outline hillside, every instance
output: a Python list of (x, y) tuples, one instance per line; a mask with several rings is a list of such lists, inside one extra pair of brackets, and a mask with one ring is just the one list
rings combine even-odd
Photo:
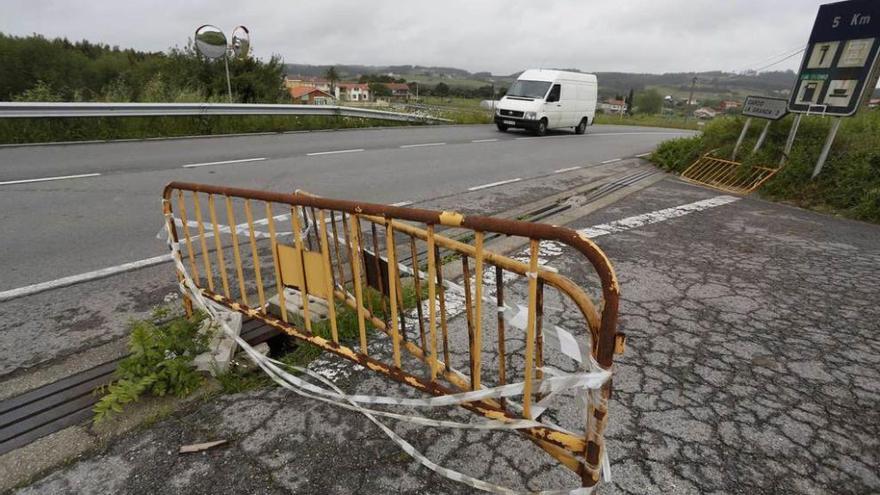
[[(652, 87), (662, 93), (686, 98), (693, 78), (696, 74), (698, 79), (695, 89), (696, 98), (720, 99), (725, 97), (741, 98), (749, 94), (786, 95), (794, 84), (795, 73), (791, 71), (763, 72), (759, 74), (740, 74), (712, 71), (713, 72), (649, 74), (644, 73), (596, 72), (600, 85), (600, 95), (605, 98), (628, 93), (630, 89), (638, 91)], [(456, 68), (410, 65), (387, 66), (351, 65), (335, 65), (342, 77), (354, 79), (363, 74), (387, 74), (428, 85), (444, 82), (450, 86), (477, 87), (493, 83), (500, 87), (508, 86), (519, 74), (493, 75), (488, 72), (471, 72)], [(322, 77), (330, 65), (285, 64), (285, 73), (316, 77)]]

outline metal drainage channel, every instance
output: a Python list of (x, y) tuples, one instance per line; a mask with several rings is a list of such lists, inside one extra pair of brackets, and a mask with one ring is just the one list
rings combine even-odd
[[(93, 393), (95, 389), (112, 381), (117, 365), (126, 355), (118, 358), (0, 402), (0, 455), (4, 454), (28, 444), (40, 438), (73, 425), (84, 423), (93, 416), (92, 407), (100, 398)], [(253, 346), (280, 334), (276, 329), (257, 320), (248, 320), (242, 324), (242, 337)]]

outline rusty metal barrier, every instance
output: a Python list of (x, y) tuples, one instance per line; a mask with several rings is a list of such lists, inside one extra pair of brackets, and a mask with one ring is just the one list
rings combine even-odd
[(682, 178), (690, 182), (708, 186), (727, 192), (738, 194), (747, 194), (754, 191), (777, 173), (779, 168), (772, 168), (754, 165), (749, 167), (740, 162), (726, 160), (714, 157), (707, 153), (698, 159), (681, 174)]
[[(164, 190), (163, 209), (169, 221), (170, 240), (176, 247), (179, 279), (189, 278), (204, 298), (263, 322), (305, 342), (435, 397), (506, 385), (520, 378), (524, 385), (521, 404), (505, 397), (462, 402), (461, 407), (496, 421), (541, 420), (540, 424), (517, 430), (579, 476), (584, 487), (594, 487), (600, 479), (611, 381), (605, 381), (592, 401), (585, 391), (586, 431), (580, 435), (541, 418), (545, 397), (534, 387), (560, 363), (544, 342), (554, 332), (561, 346), (566, 331), (545, 321), (545, 290), (563, 307), (565, 322), (580, 321), (574, 333), (585, 345), (583, 365), (611, 370), (614, 351), (622, 352), (623, 334), (617, 333), (619, 286), (610, 261), (591, 240), (569, 229), (543, 224), (323, 198), (299, 192), (288, 194), (172, 181)], [(596, 302), (579, 285), (538, 261), (545, 243), (569, 247), (587, 259), (597, 279)], [(521, 236), (529, 241), (521, 261), (485, 249), (485, 238), (490, 235)], [(443, 228), (471, 231), (468, 243), (441, 235)], [(519, 295), (528, 302), (519, 311), (527, 317), (511, 320), (511, 301)], [(444, 276), (452, 263), (460, 263), (463, 288)], [(451, 321), (460, 313), (464, 321)]]

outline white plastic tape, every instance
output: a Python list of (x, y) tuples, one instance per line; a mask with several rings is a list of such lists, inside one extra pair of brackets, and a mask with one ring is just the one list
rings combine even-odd
[[(488, 398), (504, 397), (522, 394), (524, 384), (520, 383), (426, 399), (417, 399), (346, 394), (334, 384), (322, 376), (306, 368), (292, 367), (295, 371), (300, 372), (328, 386), (329, 390), (313, 384), (284, 371), (279, 365), (284, 365), (255, 351), (248, 343), (230, 329), (224, 318), (220, 317), (216, 304), (204, 297), (190, 276), (181, 260), (179, 245), (170, 241), (173, 217), (166, 213), (166, 225), (172, 258), (183, 279), (181, 283), (182, 290), (189, 295), (198, 308), (206, 312), (229, 337), (233, 338), (255, 364), (270, 376), (279, 385), (300, 395), (362, 413), (408, 454), (424, 466), (447, 478), (487, 492), (502, 494), (517, 494), (514, 490), (478, 479), (434, 463), (408, 442), (378, 420), (375, 416), (382, 416), (428, 426), (479, 429), (517, 429), (548, 425), (530, 420), (499, 421), (490, 419), (475, 423), (462, 423), (387, 412), (364, 408), (359, 403), (384, 404), (433, 407), (457, 404)], [(558, 370), (548, 371), (554, 377), (534, 382), (536, 391), (548, 394), (544, 401), (561, 391), (574, 388), (587, 390), (587, 396), (602, 396), (597, 391), (611, 376), (611, 372), (601, 369), (593, 360), (590, 373), (561, 374)], [(549, 490), (529, 493), (537, 495), (588, 495), (594, 491), (594, 487), (581, 487), (569, 490)], [(610, 467), (604, 447), (601, 459), (603, 477), (610, 480)]]

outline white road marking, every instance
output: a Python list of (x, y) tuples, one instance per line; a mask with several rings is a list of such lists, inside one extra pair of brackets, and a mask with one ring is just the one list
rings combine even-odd
[(520, 178), (515, 178), (513, 179), (505, 180), (481, 185), (468, 188), (468, 191), (475, 191), (493, 187), (507, 184), (517, 182), (523, 180)]
[(492, 138), (490, 139), (483, 139), (473, 140), (470, 142), (474, 143), (495, 142), (499, 140), (496, 138)]
[(388, 206), (400, 207), (407, 206), (413, 204), (413, 202), (411, 201), (400, 201), (402, 202), (393, 203)]
[(196, 168), (200, 167), (221, 165), (230, 164), (263, 161), (268, 159), (265, 157), (260, 157), (258, 158), (253, 158), (232, 160), (212, 162), (199, 163), (189, 164), (183, 165), (182, 168)]
[(120, 273), (164, 263), (172, 260), (171, 253), (159, 256), (123, 264), (94, 271), (71, 276), (0, 292), (0, 302), (72, 285), (84, 282), (106, 277)]
[(636, 155), (634, 156), (640, 158), (648, 156), (652, 154), (652, 152), (646, 152), (648, 153), (644, 153)]
[(562, 173), (577, 170), (583, 168), (580, 166), (574, 166), (572, 167), (565, 168), (559, 169), (554, 171), (554, 173)]
[(590, 238), (621, 232), (683, 216), (688, 214), (731, 203), (741, 199), (733, 196), (722, 195), (688, 204), (656, 211), (626, 218), (605, 224), (598, 225), (577, 231)]
[[(577, 232), (591, 238), (621, 232), (648, 225), (661, 222), (696, 212), (738, 201), (738, 197), (722, 195), (716, 197), (679, 206), (660, 210), (582, 229)], [(0, 292), (0, 302), (93, 280), (140, 268), (147, 267), (171, 261), (171, 254), (165, 254), (160, 256), (123, 264), (77, 275)], [(483, 188), (522, 180), (519, 178), (476, 187)], [(556, 241), (542, 241), (541, 246), (548, 245)], [(253, 223), (267, 223), (267, 219), (262, 219)], [(282, 217), (287, 215), (280, 215), (274, 218)]]
[(524, 140), (541, 139), (548, 136), (531, 136), (527, 137), (516, 137), (515, 140)]
[(424, 147), (435, 146), (446, 145), (446, 143), (444, 142), (435, 142), (431, 143), (426, 143), (414, 144), (402, 145), (399, 147), (403, 149), (408, 148)]
[(82, 174), (63, 176), (49, 177), (32, 179), (28, 179), (16, 180), (0, 182), (0, 185), (7, 185), (29, 183), (50, 181), (72, 179), (90, 177), (100, 176), (100, 173), (90, 173), (86, 174)]
[(616, 159), (612, 159), (600, 162), (600, 164), (606, 164), (613, 163), (619, 161), (621, 161), (621, 158), (614, 158)]
[(361, 152), (365, 150), (362, 147), (357, 149), (352, 149), (340, 150), (320, 152), (307, 153), (306, 156), (314, 156), (334, 154), (348, 153)]

